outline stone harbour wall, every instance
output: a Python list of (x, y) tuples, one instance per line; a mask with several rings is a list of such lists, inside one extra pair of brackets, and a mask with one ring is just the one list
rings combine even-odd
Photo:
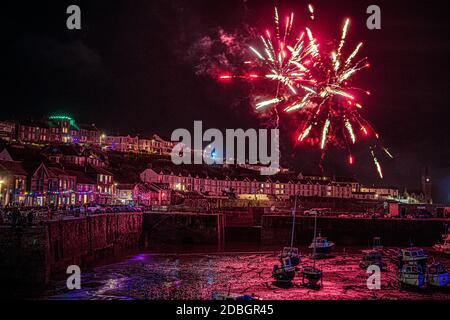
[(151, 245), (153, 246), (162, 244), (173, 245), (209, 245), (221, 244), (224, 239), (224, 216), (220, 214), (175, 213), (168, 213), (144, 212), (143, 233), (143, 239), (146, 246)]
[(142, 227), (142, 213), (115, 213), (76, 218), (68, 218), (44, 222), (40, 226), (13, 228), (9, 226), (0, 227), (0, 282), (16, 286), (33, 284), (37, 286), (43, 286), (48, 283), (52, 275), (65, 272), (68, 266), (73, 264), (82, 267), (104, 257), (109, 257), (120, 254), (126, 250), (138, 248)]
[[(381, 237), (382, 243), (386, 246), (408, 246), (411, 244), (419, 246), (430, 246), (441, 240), (441, 237), (444, 231), (444, 224), (449, 222), (449, 220), (441, 219), (429, 219), (425, 220), (415, 219), (363, 219), (322, 217), (317, 219), (317, 231), (330, 240), (335, 242), (336, 247), (349, 246), (366, 246), (371, 245), (373, 237)], [(286, 244), (290, 242), (292, 223), (292, 216), (286, 216), (264, 215), (262, 221), (261, 242), (268, 245), (277, 244)], [(295, 243), (301, 245), (305, 245), (310, 243), (313, 237), (314, 225), (314, 217), (297, 217), (296, 221), (295, 236)]]

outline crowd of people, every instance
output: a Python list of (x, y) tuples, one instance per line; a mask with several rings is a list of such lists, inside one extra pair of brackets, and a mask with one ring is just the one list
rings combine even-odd
[(36, 208), (25, 207), (15, 206), (9, 206), (7, 207), (0, 208), (0, 225), (9, 225), (13, 227), (17, 227), (32, 226), (38, 220), (51, 220), (57, 215), (61, 215), (61, 213), (67, 213), (65, 214), (73, 213), (73, 208), (67, 207), (66, 206), (59, 208), (54, 207)]

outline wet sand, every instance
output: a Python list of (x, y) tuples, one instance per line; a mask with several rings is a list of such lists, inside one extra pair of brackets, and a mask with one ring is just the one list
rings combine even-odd
[[(366, 285), (368, 274), (358, 266), (362, 255), (360, 251), (355, 249), (345, 252), (334, 252), (331, 257), (317, 261), (317, 265), (323, 272), (323, 286), (319, 291), (301, 285), (301, 277), (297, 275), (290, 288), (281, 288), (274, 284), (271, 275), (273, 265), (278, 263), (276, 251), (245, 253), (219, 253), (178, 254), (144, 253), (128, 257), (119, 262), (94, 268), (88, 272), (82, 273), (82, 290), (69, 291), (64, 280), (54, 281), (46, 292), (40, 295), (40, 299), (70, 299), (93, 300), (115, 299), (186, 300), (210, 300), (216, 292), (238, 294), (254, 294), (259, 298), (265, 300), (335, 300), (400, 299), (423, 300), (429, 299), (450, 300), (450, 288), (439, 290), (422, 289), (414, 290), (401, 288), (395, 278), (397, 267), (387, 259), (389, 269), (381, 275), (381, 290), (369, 290)], [(438, 256), (428, 251), (430, 258), (443, 262), (450, 270), (450, 259)], [(310, 264), (311, 260), (306, 249), (302, 249), (302, 264)]]

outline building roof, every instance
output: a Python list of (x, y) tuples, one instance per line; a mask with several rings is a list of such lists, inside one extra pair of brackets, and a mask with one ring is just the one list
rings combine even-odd
[(88, 173), (101, 174), (106, 175), (113, 176), (113, 173), (105, 169), (99, 167), (95, 167), (90, 165), (88, 165), (86, 169), (87, 174)]
[(47, 165), (46, 167), (48, 172), (51, 177), (66, 176), (72, 176), (74, 175), (70, 174), (63, 169), (62, 167), (55, 165)]
[(78, 127), (83, 130), (99, 132), (100, 130), (94, 125), (96, 124), (87, 125), (89, 124), (78, 124)]
[(68, 175), (76, 177), (77, 183), (81, 184), (85, 184), (96, 185), (96, 180), (87, 174), (83, 171), (79, 170), (66, 169), (65, 171)]
[(12, 144), (6, 147), (6, 148), (9, 154), (14, 161), (29, 161), (40, 162), (45, 161), (45, 157), (43, 156), (41, 152), (41, 148), (34, 147), (22, 145), (20, 144)]
[(130, 190), (134, 189), (134, 188), (136, 185), (137, 184), (129, 183), (118, 183), (116, 187), (117, 190)]
[(25, 121), (20, 121), (19, 124), (21, 126), (35, 127), (44, 128), (50, 128), (48, 122), (40, 120), (23, 120)]
[(136, 186), (137, 188), (139, 193), (144, 193), (155, 192), (159, 192), (161, 189), (155, 185), (151, 183), (140, 183)]
[(24, 168), (21, 162), (15, 161), (10, 161), (0, 160), (0, 168), (4, 170), (13, 175), (22, 176), (27, 176), (27, 172)]

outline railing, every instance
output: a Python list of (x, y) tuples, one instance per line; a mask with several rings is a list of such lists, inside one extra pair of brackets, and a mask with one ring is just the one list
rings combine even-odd
[(86, 214), (84, 213), (79, 213), (68, 210), (63, 211), (61, 210), (49, 214), (48, 211), (33, 211), (31, 221), (28, 215), (30, 211), (22, 211), (18, 216), (14, 217), (12, 212), (9, 214), (4, 212), (0, 212), (0, 225), (13, 226), (23, 226), (38, 225), (45, 222), (56, 221), (62, 221), (67, 219), (71, 219), (83, 217), (94, 216), (100, 214), (132, 213), (138, 213), (124, 210), (119, 212), (108, 212), (92, 213), (90, 212)]

